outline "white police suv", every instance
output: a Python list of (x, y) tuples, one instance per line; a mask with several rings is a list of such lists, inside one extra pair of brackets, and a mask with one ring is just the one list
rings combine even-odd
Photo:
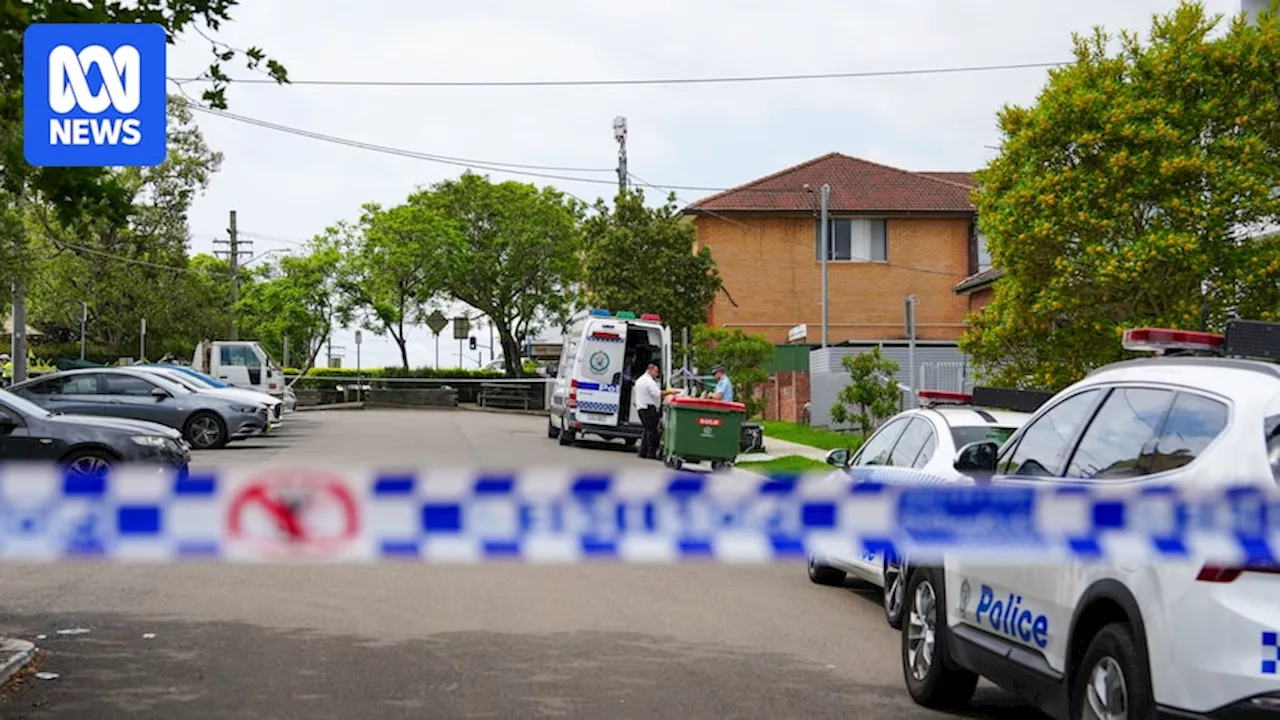
[[(967, 703), (980, 675), (1016, 692), (1055, 718), (1116, 719), (1165, 717), (1280, 718), (1280, 566), (1218, 567), (1186, 562), (1071, 561), (1065, 565), (1024, 566), (987, 564), (948, 557), (941, 567), (912, 567), (908, 583), (901, 651), (906, 686), (917, 703), (937, 709)], [(1143, 328), (1125, 332), (1125, 347), (1164, 355), (1105, 366), (1053, 397), (1002, 448), (980, 443), (960, 448), (955, 465), (963, 473), (987, 472), (995, 484), (1141, 487), (1156, 484), (1202, 489), (1245, 484), (1274, 488), (1280, 481), (1280, 366), (1248, 358), (1280, 359), (1280, 324), (1235, 321), (1224, 335)]]
[[(842, 468), (827, 479), (840, 482), (858, 481), (888, 483), (901, 482), (912, 483), (920, 474), (935, 482), (967, 479), (953, 467), (957, 449), (974, 442), (989, 441), (1001, 444), (1032, 416), (1030, 412), (1050, 398), (1049, 394), (978, 387), (971, 393), (919, 391), (920, 407), (902, 412), (883, 424), (851, 458), (848, 450), (836, 449), (827, 454), (826, 463)], [(827, 585), (841, 586), (849, 575), (882, 589), (884, 612), (888, 623), (895, 628), (900, 627), (905, 583), (902, 572), (904, 565), (900, 560), (877, 552), (865, 551), (857, 557), (816, 553), (808, 554), (808, 572), (811, 582)]]

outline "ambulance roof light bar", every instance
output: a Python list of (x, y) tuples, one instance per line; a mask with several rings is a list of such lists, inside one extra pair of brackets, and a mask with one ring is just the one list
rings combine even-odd
[(643, 313), (640, 317), (640, 319), (646, 321), (661, 322), (661, 315), (654, 313)]
[(605, 317), (610, 317), (613, 315), (609, 310), (600, 308), (595, 308), (590, 311), (590, 315), (594, 316)]
[(628, 311), (620, 311), (615, 315), (620, 319), (636, 319), (636, 315), (632, 312)]
[(1149, 352), (1159, 355), (1174, 353), (1200, 353), (1220, 355), (1225, 347), (1225, 336), (1211, 333), (1161, 328), (1131, 328), (1124, 331), (1122, 345), (1125, 350), (1136, 352)]

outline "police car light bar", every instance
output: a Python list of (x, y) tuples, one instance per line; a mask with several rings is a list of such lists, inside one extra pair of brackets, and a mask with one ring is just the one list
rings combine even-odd
[(972, 402), (972, 394), (960, 392), (940, 391), (922, 390), (917, 393), (918, 398), (924, 403), (928, 405), (937, 404), (968, 404)]
[(1171, 351), (1192, 351), (1218, 353), (1222, 351), (1226, 339), (1221, 335), (1213, 333), (1155, 328), (1133, 328), (1125, 330), (1122, 342), (1124, 349), (1137, 352), (1150, 352), (1161, 354)]
[(1232, 320), (1227, 323), (1225, 334), (1224, 354), (1228, 356), (1270, 360), (1280, 360), (1280, 323), (1246, 320)]

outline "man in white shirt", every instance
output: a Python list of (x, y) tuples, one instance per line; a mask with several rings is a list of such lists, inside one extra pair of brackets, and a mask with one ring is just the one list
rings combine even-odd
[(663, 393), (657, 381), (661, 368), (655, 363), (650, 363), (645, 372), (635, 381), (632, 396), (644, 429), (638, 453), (641, 458), (658, 459), (657, 455), (659, 442), (658, 431)]

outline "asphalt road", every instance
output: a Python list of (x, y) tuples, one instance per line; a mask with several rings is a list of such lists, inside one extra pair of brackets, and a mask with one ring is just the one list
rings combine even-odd
[[(902, 686), (897, 633), (887, 627), (872, 592), (811, 585), (802, 566), (626, 565), (440, 567), (409, 564), (366, 566), (88, 565), (6, 566), (0, 634), (32, 639), (45, 651), (39, 669), (60, 674), (56, 680), (21, 679), (0, 696), (0, 718), (521, 718), (525, 717), (640, 718), (939, 718), (913, 705)], [(545, 436), (545, 418), (468, 412), (362, 411), (292, 414), (280, 435), (199, 454), (197, 467), (261, 463), (526, 466), (565, 465), (589, 470), (652, 465), (617, 446), (561, 447)], [(1033, 718), (1039, 715), (1000, 690), (982, 686), (967, 717)]]

